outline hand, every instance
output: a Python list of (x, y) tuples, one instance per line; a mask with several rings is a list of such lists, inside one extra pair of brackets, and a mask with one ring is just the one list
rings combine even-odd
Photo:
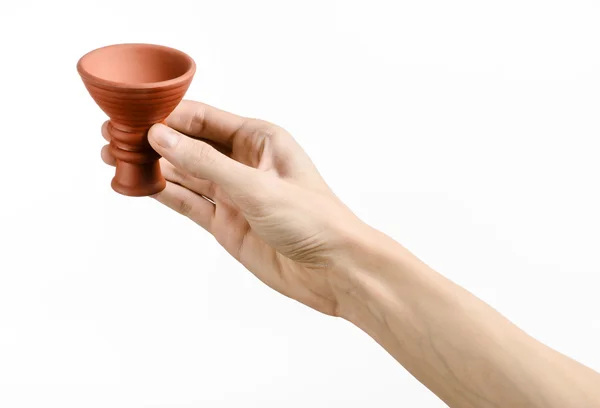
[[(160, 164), (168, 186), (153, 198), (190, 218), (209, 231), (226, 250), (265, 283), (282, 293), (324, 313), (342, 317), (358, 326), (377, 341), (411, 373), (450, 406), (539, 407), (600, 407), (600, 376), (592, 370), (536, 341), (486, 304), (430, 268), (392, 239), (362, 223), (333, 194), (305, 153), (285, 130), (266, 122), (243, 118), (196, 102), (183, 102), (167, 120), (167, 125), (154, 125), (149, 133), (150, 144), (163, 156)], [(114, 159), (105, 145), (101, 153), (106, 163), (113, 164)]]
[[(197, 102), (183, 101), (166, 120), (167, 126), (160, 124), (154, 125), (149, 132), (150, 145), (163, 157), (159, 163), (168, 186), (153, 198), (194, 221), (214, 236), (225, 249), (263, 282), (283, 294), (326, 314), (338, 315), (338, 291), (333, 281), (331, 266), (345, 249), (345, 244), (352, 230), (361, 223), (340, 201), (329, 188), (307, 155), (286, 130), (267, 122), (244, 118)], [(113, 166), (115, 162), (107, 145), (102, 148), (102, 159)], [(110, 142), (105, 122), (102, 128), (103, 137)]]

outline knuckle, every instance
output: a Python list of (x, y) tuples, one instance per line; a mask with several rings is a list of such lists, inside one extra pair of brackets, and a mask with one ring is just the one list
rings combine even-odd
[(266, 138), (270, 138), (280, 132), (277, 126), (269, 122), (261, 120), (255, 120), (252, 131), (253, 136), (257, 137)]
[(197, 142), (195, 145), (194, 154), (194, 160), (197, 164), (202, 165), (213, 164), (215, 159), (215, 155), (214, 154), (215, 150), (209, 145), (205, 143), (201, 142)]
[(202, 107), (195, 110), (191, 116), (187, 125), (188, 132), (191, 134), (200, 134), (204, 130), (206, 117), (206, 108)]
[(202, 178), (202, 175), (207, 167), (213, 165), (216, 160), (216, 150), (206, 143), (198, 141), (193, 141), (191, 145), (186, 146), (182, 146), (185, 157), (181, 164), (185, 171), (195, 177)]
[(192, 211), (193, 207), (189, 201), (185, 199), (180, 199), (182, 200), (178, 201), (176, 211), (180, 214), (189, 218)]
[(281, 127), (277, 125), (264, 121), (260, 121), (259, 125), (255, 128), (254, 133), (254, 140), (258, 140), (263, 141), (268, 140), (275, 146), (283, 146), (287, 144), (294, 139), (288, 131)]
[(186, 174), (176, 167), (172, 167), (172, 169), (169, 175), (172, 180), (169, 180), (177, 184), (181, 185), (185, 182), (186, 176)]
[(216, 195), (216, 185), (214, 182), (210, 182), (209, 186), (208, 187), (208, 193), (210, 198), (214, 198)]

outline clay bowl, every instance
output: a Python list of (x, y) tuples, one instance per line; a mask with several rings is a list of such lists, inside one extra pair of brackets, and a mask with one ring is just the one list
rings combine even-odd
[(181, 51), (161, 45), (145, 44), (116, 44), (96, 49), (84, 55), (77, 63), (78, 72), (92, 98), (110, 119), (108, 129), (111, 137), (110, 148), (116, 160), (116, 172), (111, 184), (115, 191), (128, 196), (146, 196), (161, 192), (167, 184), (161, 174), (158, 160), (160, 156), (152, 149), (147, 140), (147, 132), (153, 124), (163, 122), (181, 101), (188, 89), (195, 73), (196, 65), (192, 58)]

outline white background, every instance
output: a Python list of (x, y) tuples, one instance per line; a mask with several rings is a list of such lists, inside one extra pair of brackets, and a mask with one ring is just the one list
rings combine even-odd
[(192, 55), (199, 69), (187, 96), (244, 115), (264, 118), (288, 128), (306, 149), (336, 192), (365, 220), (393, 236), (435, 268), (484, 299), (538, 339), (600, 371), (600, 297), (598, 291), (600, 264), (600, 160), (600, 4), (596, 1), (337, 1), (12, 1), (0, 0), (0, 153), (0, 407), (441, 407), (441, 403), (368, 337), (348, 323), (321, 315), (268, 289), (226, 255), (203, 230), (150, 199), (121, 197), (109, 188), (113, 170), (100, 161), (100, 124), (106, 119), (86, 92), (74, 68), (79, 57), (94, 48), (119, 42), (150, 42), (176, 47)]

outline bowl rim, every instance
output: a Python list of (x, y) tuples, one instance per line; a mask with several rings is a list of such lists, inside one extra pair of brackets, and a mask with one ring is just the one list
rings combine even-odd
[[(101, 47), (88, 52), (79, 59), (77, 63), (77, 71), (84, 81), (106, 86), (132, 90), (151, 89), (162, 89), (177, 86), (185, 83), (190, 80), (194, 76), (196, 69), (195, 61), (186, 53), (177, 49), (163, 45), (146, 43), (123, 43), (119, 44), (114, 44)], [(107, 80), (94, 75), (83, 68), (83, 61), (92, 54), (98, 51), (110, 48), (134, 48), (136, 47), (143, 47), (167, 50), (183, 56), (189, 63), (189, 67), (186, 72), (179, 76), (168, 80), (162, 81), (142, 83), (131, 83)]]

